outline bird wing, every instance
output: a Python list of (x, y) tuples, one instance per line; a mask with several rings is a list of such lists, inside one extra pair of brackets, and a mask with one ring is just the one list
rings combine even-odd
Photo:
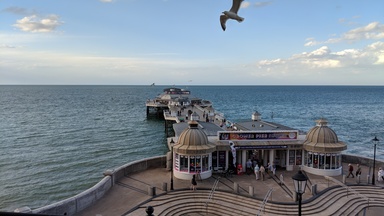
[(232, 6), (230, 10), (232, 12), (237, 13), (239, 9), (241, 4), (244, 0), (233, 0), (233, 2)]
[(229, 18), (225, 15), (221, 15), (220, 18), (221, 28), (222, 26), (223, 31), (225, 31), (226, 27), (226, 22), (228, 19)]

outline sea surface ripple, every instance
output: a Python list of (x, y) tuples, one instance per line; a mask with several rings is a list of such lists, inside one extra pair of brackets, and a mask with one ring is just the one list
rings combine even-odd
[[(23, 206), (35, 208), (50, 204), (77, 194), (89, 188), (101, 180), (103, 171), (118, 167), (129, 162), (151, 156), (163, 155), (167, 152), (163, 121), (146, 117), (145, 101), (156, 96), (169, 86), (0, 86), (0, 211), (10, 211)], [(371, 140), (376, 135), (381, 141), (384, 137), (384, 130), (382, 126), (384, 122), (384, 87), (380, 86), (187, 86), (194, 96), (212, 101), (215, 109), (225, 114), (226, 118), (233, 122), (250, 119), (253, 112), (257, 111), (261, 113), (264, 120), (280, 123), (306, 132), (315, 125), (314, 121), (322, 117), (328, 119), (329, 125), (337, 134), (340, 140), (349, 144), (346, 153), (372, 157), (373, 151)], [(377, 155), (378, 159), (384, 159), (383, 148), (379, 146)]]

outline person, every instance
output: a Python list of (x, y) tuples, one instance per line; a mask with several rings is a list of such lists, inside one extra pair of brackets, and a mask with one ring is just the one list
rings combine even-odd
[(260, 168), (260, 172), (262, 180), (263, 181), (264, 181), (265, 171), (265, 169), (263, 165), (261, 165)]
[(361, 168), (360, 164), (357, 164), (357, 169), (355, 173), (356, 177), (361, 175)]
[(268, 163), (268, 168), (267, 166), (268, 170), (269, 171), (273, 174), (271, 175), (274, 175), (276, 174), (276, 166), (274, 164), (270, 163)]
[(378, 173), (378, 181), (381, 181), (379, 182), (384, 181), (384, 172), (382, 168), (380, 166)]
[(259, 173), (260, 169), (257, 163), (255, 167), (254, 166), (254, 171), (256, 178), (256, 180), (259, 180)]
[(267, 167), (267, 171), (266, 169), (267, 172), (268, 174), (270, 170), (272, 173), (272, 166), (268, 161)]
[(284, 183), (284, 178), (282, 173), (281, 173), (279, 178), (280, 182), (280, 185), (283, 185)]
[(195, 175), (193, 175), (191, 182), (191, 188), (194, 192), (196, 190), (196, 186), (197, 184)]
[(350, 175), (352, 175), (352, 179), (353, 177), (354, 179), (353, 168), (352, 164), (349, 164), (348, 167), (349, 174), (347, 176), (348, 179)]
[(252, 168), (252, 163), (251, 159), (248, 159), (247, 163), (246, 161), (246, 169), (247, 175), (250, 175)]
[(255, 167), (258, 163), (259, 162), (255, 159), (253, 159), (252, 162), (252, 167)]

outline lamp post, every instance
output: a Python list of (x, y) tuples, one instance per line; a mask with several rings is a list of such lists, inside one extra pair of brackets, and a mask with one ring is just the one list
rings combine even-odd
[(372, 185), (375, 185), (375, 171), (376, 173), (375, 169), (375, 165), (376, 149), (376, 145), (378, 144), (379, 140), (380, 139), (377, 139), (376, 135), (373, 140), (372, 138), (372, 142), (374, 143), (374, 154), (373, 165), (372, 180)]
[(173, 177), (174, 161), (173, 148), (175, 141), (174, 143), (173, 137), (170, 142), (171, 150), (172, 159), (171, 168), (171, 177), (170, 190), (174, 190), (173, 183)]
[(305, 193), (306, 186), (308, 178), (303, 174), (301, 170), (299, 170), (297, 174), (295, 174), (292, 178), (294, 182), (295, 189), (297, 196), (299, 204), (298, 208), (298, 215), (301, 216), (301, 208), (302, 194)]

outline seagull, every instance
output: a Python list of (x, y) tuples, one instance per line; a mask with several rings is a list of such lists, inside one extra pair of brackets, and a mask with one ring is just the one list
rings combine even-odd
[(245, 19), (237, 15), (237, 13), (243, 0), (233, 0), (232, 6), (230, 10), (229, 11), (225, 11), (224, 10), (223, 15), (220, 16), (220, 20), (221, 26), (224, 32), (226, 28), (226, 21), (229, 19), (233, 19), (239, 21), (237, 22), (241, 22)]

